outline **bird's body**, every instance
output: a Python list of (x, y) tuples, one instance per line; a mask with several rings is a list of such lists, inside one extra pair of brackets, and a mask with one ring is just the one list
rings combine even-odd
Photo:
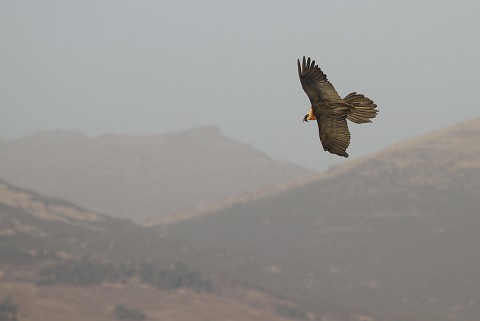
[(376, 104), (370, 99), (362, 95), (355, 92), (351, 93), (344, 98), (340, 97), (331, 83), (328, 81), (326, 76), (316, 64), (315, 66), (315, 61), (303, 57), (302, 63), (298, 59), (298, 71), (301, 83), (303, 88), (310, 100), (311, 104), (311, 109), (304, 118), (304, 121), (313, 120), (317, 120), (321, 142), (325, 151), (341, 156), (348, 157), (346, 151), (350, 142), (350, 134), (347, 124), (347, 119), (356, 123), (366, 123), (371, 122), (370, 119), (375, 117), (377, 113)]

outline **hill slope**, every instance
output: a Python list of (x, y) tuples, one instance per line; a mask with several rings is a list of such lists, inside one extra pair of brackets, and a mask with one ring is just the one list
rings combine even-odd
[(0, 319), (5, 309), (4, 300), (10, 297), (18, 307), (19, 320), (119, 320), (115, 315), (115, 305), (121, 305), (128, 309), (135, 308), (145, 314), (148, 320), (223, 320), (230, 319), (250, 321), (263, 320), (286, 321), (282, 314), (300, 311), (290, 302), (278, 299), (252, 288), (247, 288), (215, 276), (202, 274), (179, 262), (185, 261), (183, 257), (213, 259), (213, 253), (199, 250), (184, 243), (161, 238), (153, 231), (126, 221), (94, 213), (64, 201), (50, 199), (34, 193), (17, 188), (0, 179)]
[(256, 284), (301, 303), (321, 316), (363, 314), (386, 320), (478, 320), (480, 316), (480, 232), (480, 118), (393, 146), (376, 154), (333, 169), (318, 178), (302, 185), (249, 201), (242, 201), (191, 220), (158, 226), (159, 230), (170, 237), (192, 242), (199, 246), (225, 251), (213, 262), (191, 260), (197, 266)]
[(37, 133), (27, 137), (1, 142), (0, 147), (0, 176), (18, 186), (39, 192), (43, 195), (61, 198), (99, 212), (140, 222), (182, 210), (217, 201), (307, 176), (314, 172), (287, 163), (275, 161), (250, 147), (226, 138), (215, 127), (204, 127), (193, 130), (156, 136), (141, 137), (110, 135), (88, 138), (76, 132), (62, 131), (49, 131)]
[(5, 181), (0, 180), (0, 255), (4, 260), (11, 259), (16, 262), (15, 254), (20, 260), (25, 256), (48, 256), (60, 252), (68, 253), (73, 256), (91, 255), (109, 260), (137, 260), (152, 257), (152, 253), (161, 253), (167, 261), (173, 262), (179, 257), (174, 255), (182, 244), (160, 239), (156, 234), (149, 230), (125, 220), (112, 218), (92, 212), (62, 200), (51, 199), (13, 186)]
[[(287, 321), (292, 319), (281, 317), (264, 307), (255, 307), (247, 302), (237, 301), (214, 294), (202, 293), (187, 290), (167, 291), (134, 283), (122, 284), (107, 284), (99, 286), (74, 286), (58, 285), (45, 287), (22, 281), (4, 281), (0, 280), (0, 295), (10, 296), (18, 306), (18, 320), (27, 321), (82, 321), (86, 320), (107, 321), (117, 321), (123, 319), (115, 315), (115, 309), (119, 304), (127, 309), (134, 309), (146, 316), (145, 320), (198, 321), (214, 321), (231, 320), (254, 321)], [(144, 320), (140, 318), (130, 318), (130, 320)], [(0, 297), (0, 301), (4, 298)]]

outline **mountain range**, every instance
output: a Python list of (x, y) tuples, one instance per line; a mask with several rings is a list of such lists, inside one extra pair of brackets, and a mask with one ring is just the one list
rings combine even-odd
[(215, 249), (220, 253), (215, 262), (203, 261), (190, 262), (202, 270), (226, 274), (233, 278), (254, 284), (299, 303), (324, 318), (329, 316), (366, 315), (381, 320), (477, 320), (480, 316), (480, 236), (478, 229), (480, 222), (480, 117), (473, 120), (395, 145), (377, 153), (334, 168), (301, 184), (295, 184), (278, 192), (239, 200), (187, 220), (172, 220), (170, 224), (158, 224), (157, 228), (165, 237), (190, 242), (200, 247)]
[(287, 321), (293, 313), (300, 313), (295, 304), (272, 296), (254, 287), (245, 287), (221, 277), (203, 274), (183, 264), (184, 257), (194, 258), (213, 259), (212, 252), (199, 250), (187, 244), (159, 237), (154, 231), (122, 219), (113, 218), (84, 209), (65, 201), (53, 199), (19, 188), (0, 179), (0, 320), (7, 320), (57, 321), (66, 320), (78, 321), (88, 319), (103, 321), (126, 320), (155, 320), (202, 321), (232, 319), (250, 321)]
[[(394, 145), (382, 151), (291, 183), (218, 203), (175, 219), (154, 221), (147, 227), (93, 212), (65, 201), (54, 199), (16, 187), (5, 181), (0, 181), (0, 267), (41, 260), (55, 260), (73, 257), (92, 257), (105, 262), (161, 262), (169, 268), (179, 262), (209, 279), (240, 285), (257, 293), (266, 293), (274, 299), (250, 301), (243, 296), (242, 302), (250, 307), (262, 306), (271, 300), (277, 303), (265, 310), (264, 319), (275, 310), (284, 316), (328, 321), (400, 321), (419, 320), (444, 321), (457, 320), (474, 321), (480, 319), (480, 233), (480, 117), (427, 135)], [(15, 273), (22, 273), (23, 269), (17, 268)]]
[(139, 222), (164, 217), (176, 212), (216, 202), (312, 175), (314, 172), (292, 164), (273, 160), (264, 154), (248, 146), (224, 137), (216, 127), (208, 126), (191, 130), (152, 136), (133, 136), (107, 135), (91, 138), (74, 131), (56, 130), (44, 131), (16, 139), (0, 141), (0, 176), (16, 186), (36, 191), (46, 196), (64, 199), (94, 211)]

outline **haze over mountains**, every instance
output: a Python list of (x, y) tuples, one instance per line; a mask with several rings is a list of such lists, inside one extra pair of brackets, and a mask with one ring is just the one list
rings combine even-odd
[[(120, 320), (144, 320), (138, 315), (146, 315), (147, 320), (154, 320), (203, 321), (232, 319), (250, 321), (287, 321), (285, 311), (297, 311), (291, 303), (276, 298), (252, 288), (246, 288), (202, 274), (182, 264), (182, 256), (212, 258), (208, 252), (198, 251), (192, 246), (185, 252), (186, 244), (161, 238), (152, 231), (127, 221), (94, 213), (64, 201), (50, 199), (35, 193), (19, 189), (0, 179), (0, 320), (15, 320), (12, 311), (18, 311), (18, 320), (36, 321), (89, 320), (107, 321)], [(116, 315), (114, 307), (119, 305), (125, 309), (139, 309), (136, 318), (124, 312), (123, 317)], [(11, 298), (18, 310), (6, 304), (6, 298)]]
[(356, 313), (371, 316), (381, 320), (478, 320), (480, 316), (480, 194), (480, 117), (468, 122), (393, 146), (381, 152), (330, 170), (311, 182), (253, 200), (239, 202), (196, 218), (157, 227), (164, 235), (221, 252), (215, 262), (202, 261), (190, 262), (203, 270), (227, 274), (231, 277), (255, 284), (295, 301), (319, 315), (332, 315), (343, 316)]
[(10, 258), (13, 254), (23, 257), (87, 255), (114, 262), (148, 260), (169, 264), (180, 261), (206, 276), (220, 276), (251, 287), (260, 288), (276, 297), (298, 304), (298, 308), (288, 309), (286, 315), (298, 318), (311, 317), (317, 320), (352, 321), (368, 320), (399, 321), (421, 320), (442, 321), (458, 320), (473, 321), (480, 320), (480, 233), (480, 117), (391, 147), (372, 155), (331, 169), (323, 174), (290, 184), (269, 193), (258, 193), (227, 203), (188, 219), (155, 225), (155, 230), (94, 213), (62, 201), (56, 201), (14, 187), (4, 181), (0, 181), (0, 254)]
[(36, 191), (44, 195), (65, 199), (95, 211), (140, 222), (153, 218), (158, 218), (183, 210), (233, 197), (311, 175), (316, 173), (296, 165), (273, 160), (264, 154), (248, 146), (224, 137), (216, 127), (202, 127), (188, 131), (145, 137), (111, 135), (89, 138), (77, 132), (60, 130), (40, 132), (26, 137), (0, 142), (0, 176), (15, 185)]

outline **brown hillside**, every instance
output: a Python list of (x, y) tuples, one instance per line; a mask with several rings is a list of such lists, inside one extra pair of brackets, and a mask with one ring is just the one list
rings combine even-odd
[[(175, 213), (171, 216), (151, 221), (150, 226), (167, 224), (214, 213), (229, 207), (280, 194), (291, 190), (308, 188), (311, 184), (322, 184), (323, 181), (332, 179), (336, 182), (339, 177), (349, 177), (340, 188), (347, 190), (357, 188), (355, 180), (365, 178), (375, 178), (386, 179), (394, 171), (403, 173), (395, 179), (394, 185), (401, 184), (406, 186), (437, 185), (438, 189), (447, 184), (454, 184), (467, 193), (478, 191), (478, 186), (465, 185), (459, 181), (472, 171), (476, 171), (480, 166), (480, 117), (473, 120), (444, 129), (413, 139), (393, 145), (383, 151), (331, 168), (325, 172), (292, 182), (288, 182), (238, 197), (233, 197), (224, 201), (193, 208)], [(320, 197), (319, 201), (323, 201), (325, 197)], [(329, 187), (332, 192), (333, 186)], [(361, 193), (366, 191), (357, 190)]]
[(284, 295), (321, 315), (342, 315), (346, 318), (357, 313), (387, 320), (459, 320), (474, 321), (480, 319), (480, 279), (478, 269), (480, 265), (480, 158), (480, 118), (395, 145), (368, 157), (332, 169), (317, 178), (282, 191), (236, 202), (189, 220), (159, 226), (159, 230), (172, 238), (190, 242), (200, 246), (224, 251), (224, 255), (218, 255), (216, 262), (192, 260), (191, 264), (261, 286), (275, 293)]
[[(300, 311), (290, 302), (272, 296), (251, 287), (242, 286), (225, 278), (202, 274), (180, 263), (187, 257), (198, 257), (208, 260), (212, 259), (211, 253), (198, 250), (184, 243), (172, 241), (158, 236), (152, 231), (127, 221), (93, 213), (64, 201), (51, 199), (13, 186), (0, 179), (0, 319), (5, 319), (3, 302), (9, 297), (18, 307), (18, 320), (70, 320), (118, 320), (113, 313), (117, 304), (138, 309), (147, 316), (146, 320), (175, 320), (182, 321), (205, 320), (286, 321), (282, 314)], [(110, 277), (118, 276), (121, 270), (115, 269), (122, 265), (136, 268), (134, 273), (122, 279), (97, 279), (98, 275), (108, 271)], [(152, 273), (167, 283), (155, 283), (154, 279), (141, 279), (152, 274), (139, 272), (139, 267), (146, 262), (152, 262), (156, 268)], [(47, 278), (40, 273), (44, 267), (55, 267), (58, 263), (60, 267)], [(203, 283), (176, 283), (185, 280), (203, 280)], [(67, 262), (82, 262), (72, 266)], [(183, 268), (171, 270), (175, 265)]]
[(130, 308), (134, 308), (146, 315), (146, 320), (197, 321), (233, 320), (244, 321), (286, 321), (290, 319), (278, 316), (269, 308), (254, 305), (261, 305), (261, 301), (255, 301), (254, 294), (251, 295), (253, 300), (249, 302), (247, 297), (242, 301), (237, 301), (214, 294), (200, 293), (184, 289), (173, 291), (160, 290), (133, 282), (126, 284), (108, 284), (97, 286), (67, 286), (63, 285), (47, 286), (39, 286), (29, 282), (21, 281), (2, 281), (0, 276), (0, 301), (7, 297), (11, 298), (18, 307), (18, 319), (24, 321), (81, 321), (85, 320), (108, 321), (122, 320), (115, 316), (114, 310), (118, 304)]

